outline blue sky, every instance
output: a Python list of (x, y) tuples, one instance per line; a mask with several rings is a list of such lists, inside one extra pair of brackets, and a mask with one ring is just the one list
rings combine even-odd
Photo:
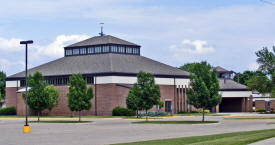
[(230, 70), (238, 71), (251, 70), (257, 69), (255, 51), (259, 50), (264, 46), (271, 48), (275, 43), (275, 1), (270, 0), (265, 3), (259, 0), (163, 0), (65, 0), (30, 0), (18, 1), (12, 0), (6, 1), (2, 0), (0, 8), (0, 70), (5, 71), (9, 75), (16, 73), (24, 69), (24, 47), (19, 45), (19, 40), (33, 39), (34, 43), (30, 48), (30, 57), (29, 61), (30, 67), (36, 66), (61, 57), (63, 56), (63, 47), (72, 43), (97, 35), (100, 30), (99, 23), (104, 21), (104, 33), (116, 36), (138, 44), (142, 46), (141, 51), (142, 55), (176, 67), (191, 62), (196, 62), (204, 60), (215, 66), (219, 65)]

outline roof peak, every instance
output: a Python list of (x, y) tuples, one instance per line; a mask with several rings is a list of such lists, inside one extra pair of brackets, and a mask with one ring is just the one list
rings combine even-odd
[(65, 47), (66, 48), (71, 47), (75, 47), (90, 46), (97, 45), (114, 44), (119, 45), (132, 46), (139, 47), (141, 46), (134, 43), (121, 39), (111, 35), (102, 35), (100, 36), (95, 36), (87, 39), (70, 45)]

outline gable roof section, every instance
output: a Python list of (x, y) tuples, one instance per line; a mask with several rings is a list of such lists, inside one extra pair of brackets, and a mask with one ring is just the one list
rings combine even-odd
[(75, 43), (64, 48), (76, 47), (85, 46), (99, 45), (108, 44), (113, 44), (122, 45), (133, 46), (140, 47), (139, 45), (132, 43), (110, 35), (106, 35), (102, 36), (98, 36), (92, 37), (88, 39)]
[[(134, 75), (142, 71), (151, 73), (155, 75), (171, 76), (184, 77), (188, 77), (189, 73), (181, 70), (175, 67), (170, 66), (139, 55), (127, 55), (123, 54), (105, 53), (107, 54), (90, 55), (78, 56), (64, 57), (33, 68), (28, 70), (30, 75), (36, 72), (41, 72), (43, 76), (52, 76), (69, 75), (78, 73), (85, 74), (102, 74), (106, 73), (125, 74), (130, 74)], [(24, 71), (7, 77), (7, 79), (18, 78), (24, 78)]]
[(248, 90), (247, 87), (247, 86), (241, 84), (234, 81), (230, 79), (225, 79), (227, 80), (223, 79), (219, 79), (219, 82), (220, 90), (226, 90), (224, 91), (229, 90)]

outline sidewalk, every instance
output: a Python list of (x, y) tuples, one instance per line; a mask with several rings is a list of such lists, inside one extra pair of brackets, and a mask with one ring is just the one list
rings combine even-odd
[(271, 145), (275, 144), (275, 138), (272, 138), (268, 139), (261, 141), (260, 141), (249, 145)]

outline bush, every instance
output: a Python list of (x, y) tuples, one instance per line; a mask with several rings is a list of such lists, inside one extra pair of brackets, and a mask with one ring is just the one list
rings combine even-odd
[(257, 109), (254, 111), (262, 113), (267, 111), (264, 109)]
[[(204, 113), (210, 113), (210, 110), (204, 110)], [(201, 109), (199, 113), (203, 113), (203, 109), (202, 111)]]
[(115, 116), (135, 116), (135, 111), (134, 111), (130, 109), (117, 106), (118, 107), (115, 107), (112, 111), (112, 115)]
[(8, 107), (6, 108), (1, 108), (0, 111), (0, 115), (16, 115), (16, 108), (14, 107)]
[[(161, 116), (167, 116), (168, 114), (168, 113), (164, 111), (159, 111), (161, 112), (148, 112), (148, 116), (152, 117)], [(141, 112), (137, 115), (141, 117), (146, 116), (146, 113), (145, 112)]]
[(197, 111), (192, 111), (189, 113), (200, 113)]

